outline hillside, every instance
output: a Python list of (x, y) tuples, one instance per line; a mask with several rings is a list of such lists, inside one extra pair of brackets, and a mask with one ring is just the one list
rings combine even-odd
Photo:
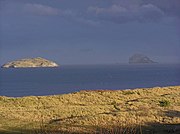
[(108, 131), (108, 129), (119, 127), (122, 128), (132, 127), (134, 131), (139, 131), (145, 133), (151, 132), (158, 133), (167, 133), (171, 132), (178, 133), (180, 132), (179, 124), (180, 126), (180, 86), (176, 86), (172, 87), (165, 87), (161, 88), (159, 87), (143, 89), (125, 90), (104, 90), (82, 91), (74, 93), (68, 94), (49, 96), (32, 96), (17, 98), (8, 97), (0, 96), (0, 133), (31, 133), (38, 132), (42, 133), (42, 131), (49, 133), (53, 131), (60, 132), (58, 131), (83, 132), (90, 132), (94, 131), (98, 132), (98, 130)]

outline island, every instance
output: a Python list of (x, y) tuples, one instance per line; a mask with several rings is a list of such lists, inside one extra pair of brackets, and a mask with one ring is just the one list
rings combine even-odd
[(43, 67), (56, 67), (60, 66), (56, 63), (52, 61), (50, 61), (46, 59), (39, 57), (35, 57), (37, 58), (30, 58), (22, 59), (10, 62), (7, 63), (1, 66), (3, 68), (28, 68)]
[(129, 58), (129, 64), (141, 64), (154, 63), (158, 63), (152, 60), (148, 57), (144, 55), (140, 54), (135, 54)]

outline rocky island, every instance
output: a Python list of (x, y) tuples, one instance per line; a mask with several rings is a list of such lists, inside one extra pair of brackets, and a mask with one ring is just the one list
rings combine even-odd
[(147, 63), (145, 64), (150, 63), (158, 63), (156, 62), (155, 62), (148, 57), (144, 55), (140, 54), (135, 54), (129, 58), (129, 64), (143, 64)]
[(35, 58), (32, 58), (22, 59), (10, 62), (7, 63), (2, 66), (2, 68), (27, 68), (42, 67), (56, 67), (60, 66), (56, 63), (52, 61), (50, 61), (46, 59), (39, 57)]

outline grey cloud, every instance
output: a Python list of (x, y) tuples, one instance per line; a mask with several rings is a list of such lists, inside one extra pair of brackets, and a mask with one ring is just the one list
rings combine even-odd
[(180, 0), (143, 0), (144, 3), (147, 4), (145, 3), (150, 3), (155, 5), (165, 12), (167, 15), (173, 16), (180, 17)]
[(151, 4), (146, 4), (148, 5), (143, 5), (139, 8), (138, 15), (138, 20), (141, 21), (157, 21), (163, 17), (165, 15), (163, 11), (157, 7)]
[(112, 4), (115, 4), (120, 5), (124, 7), (132, 7), (130, 8), (141, 6), (143, 4), (143, 0), (112, 0)]
[(26, 11), (35, 15), (46, 16), (57, 16), (68, 17), (72, 17), (77, 16), (76, 12), (73, 11), (69, 9), (63, 10), (49, 6), (40, 4), (28, 4), (30, 3), (24, 5), (24, 11)]
[(62, 17), (67, 20), (74, 22), (80, 23), (88, 25), (92, 25), (94, 26), (99, 24), (99, 22), (89, 19), (84, 18), (86, 17), (81, 16), (79, 12), (68, 9), (63, 10), (61, 9), (55, 8), (50, 6), (39, 4), (25, 4), (24, 7), (24, 11), (26, 11), (33, 14), (33, 15), (48, 16), (57, 16)]
[(151, 4), (131, 6), (124, 6), (117, 4), (113, 4), (112, 6), (104, 8), (100, 7), (90, 7), (88, 8), (88, 12), (95, 15), (98, 18), (104, 20), (112, 21), (118, 23), (122, 23), (132, 21), (146, 22), (149, 21), (156, 21), (160, 19), (164, 16), (164, 12), (160, 9), (157, 7)]
[(25, 10), (26, 11), (27, 11), (34, 14), (39, 15), (58, 15), (60, 12), (60, 10), (49, 6), (47, 6), (40, 4), (25, 4), (24, 8)]
[(112, 4), (116, 4), (127, 7), (135, 7), (144, 5), (149, 4), (151, 4), (159, 8), (160, 9), (167, 15), (173, 16), (180, 17), (180, 0), (112, 0)]

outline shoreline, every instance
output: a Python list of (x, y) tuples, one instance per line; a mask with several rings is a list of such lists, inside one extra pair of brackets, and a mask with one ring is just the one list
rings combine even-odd
[(180, 85), (170, 85), (166, 86), (161, 86), (147, 87), (143, 87), (137, 88), (139, 87), (135, 88), (130, 88), (114, 89), (79, 89), (76, 91), (65, 93), (54, 94), (44, 95), (33, 95), (17, 96), (13, 97), (15, 96), (1, 95), (0, 96), (1, 97), (13, 98), (17, 98), (32, 97), (47, 97), (52, 96), (65, 95), (72, 94), (80, 92), (111, 92), (124, 91), (128, 90), (129, 91), (133, 90), (148, 89), (146, 90), (156, 88), (161, 88), (176, 87), (180, 87)]

